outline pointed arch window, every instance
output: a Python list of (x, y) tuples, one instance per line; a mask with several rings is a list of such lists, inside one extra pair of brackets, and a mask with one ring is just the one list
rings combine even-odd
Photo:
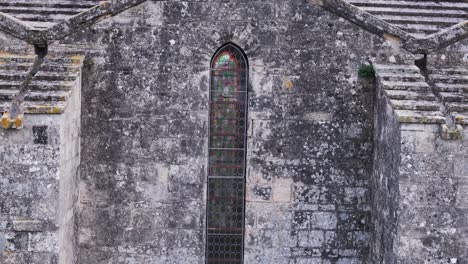
[(207, 236), (206, 257), (207, 263), (213, 264), (230, 263), (243, 263), (243, 252), (245, 212), (245, 171), (247, 124), (247, 101), (248, 65), (246, 57), (240, 48), (233, 44), (229, 43), (220, 48), (214, 56), (211, 65), (210, 114), (209, 149), (208, 189), (207, 212), (207, 226), (206, 230)]

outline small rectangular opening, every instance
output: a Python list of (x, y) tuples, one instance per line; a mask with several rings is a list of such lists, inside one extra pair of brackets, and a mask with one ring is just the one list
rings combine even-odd
[(48, 139), (47, 126), (33, 126), (33, 142), (34, 144), (38, 144), (47, 145), (48, 143)]

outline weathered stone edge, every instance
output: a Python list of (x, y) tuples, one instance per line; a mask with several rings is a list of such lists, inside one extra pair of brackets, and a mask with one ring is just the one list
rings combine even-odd
[(100, 4), (88, 10), (76, 15), (69, 18), (53, 26), (45, 31), (41, 36), (37, 37), (37, 40), (42, 41), (49, 43), (62, 39), (71, 34), (83, 28), (91, 25), (101, 20), (115, 15), (124, 11), (129, 8), (147, 1), (148, 0), (115, 0), (111, 2), (107, 1), (101, 2)]
[(91, 25), (102, 19), (115, 15), (129, 8), (147, 1), (148, 0), (115, 0), (113, 1), (104, 1), (97, 5), (83, 12), (69, 18), (47, 29), (35, 29), (20, 20), (0, 12), (0, 30), (5, 32), (15, 37), (31, 44), (40, 45), (45, 45), (64, 38), (69, 35), (79, 30), (84, 27)]
[(466, 125), (468, 125), (468, 116), (467, 116), (460, 114), (454, 114), (454, 120), (455, 124)]
[(0, 12), (0, 30), (17, 38), (22, 40), (26, 40), (28, 38), (29, 32), (34, 29), (31, 27), (26, 23), (12, 16), (6, 14), (2, 12)]
[(403, 47), (408, 50), (413, 50), (419, 53), (425, 53), (427, 54), (444, 48), (448, 46), (464, 39), (468, 37), (468, 20), (459, 23), (453, 26), (440, 31), (423, 38), (419, 38), (408, 40), (407, 42), (403, 43)]
[[(429, 124), (445, 124), (446, 120), (442, 113), (431, 111), (402, 110), (395, 109), (394, 105), (391, 100), (387, 95), (387, 90), (385, 85), (382, 81), (380, 73), (375, 66), (378, 63), (374, 60), (371, 59), (370, 62), (373, 66), (375, 71), (376, 85), (377, 89), (382, 89), (383, 95), (385, 98), (386, 103), (390, 108), (399, 123)], [(442, 106), (442, 102), (438, 101), (436, 102)]]
[(369, 31), (382, 37), (388, 34), (403, 40), (417, 39), (416, 38), (403, 30), (389, 23), (384, 21), (373, 15), (367, 12), (362, 10), (355, 6), (351, 4), (341, 0), (309, 0), (312, 2), (319, 5), (328, 10), (342, 17), (347, 19), (356, 24)]
[[(72, 88), (71, 90), (67, 91), (64, 97), (63, 101), (56, 101), (45, 104), (41, 104), (33, 105), (25, 107), (22, 107), (22, 113), (29, 114), (63, 114), (68, 104), (68, 99), (74, 91)], [(74, 64), (79, 66), (80, 70), (82, 69), (85, 57), (81, 55), (70, 56), (70, 61)], [(8, 106), (4, 104), (0, 104), (0, 112), (6, 113), (8, 110)], [(0, 58), (7, 58), (14, 54), (1, 54)], [(78, 80), (78, 78), (69, 84), (73, 87)], [(13, 123), (16, 120), (12, 120)]]
[[(65, 109), (66, 109), (67, 103), (66, 101), (61, 102), (59, 104), (55, 105), (40, 105), (28, 107), (23, 108), (23, 112), (26, 114), (60, 114), (64, 113)], [(0, 106), (0, 112), (4, 112), (8, 110), (8, 107), (2, 106)]]
[(362, 10), (355, 6), (342, 0), (308, 0), (352, 22), (373, 33), (383, 37), (388, 34), (396, 37), (402, 41), (403, 48), (413, 53), (418, 54), (422, 53), (427, 54), (439, 50), (468, 37), (468, 20), (459, 23), (453, 26), (428, 36), (424, 37), (416, 37), (397, 27), (367, 12)]
[[(453, 124), (460, 125), (468, 125), (468, 117), (463, 114), (452, 112), (443, 113), (443, 112), (426, 111), (400, 110), (396, 109), (392, 103), (390, 97), (389, 99), (386, 92), (385, 85), (381, 81), (378, 73), (376, 73), (376, 82), (379, 89), (383, 89), (384, 94), (386, 102), (392, 110), (392, 111), (399, 123), (427, 124), (448, 124), (447, 119), (452, 120)], [(438, 99), (436, 102), (440, 104), (441, 108), (447, 109), (447, 108), (444, 102)]]

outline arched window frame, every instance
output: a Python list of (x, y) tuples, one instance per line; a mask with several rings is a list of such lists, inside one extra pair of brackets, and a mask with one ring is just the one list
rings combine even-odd
[[(210, 103), (209, 112), (209, 143), (208, 174), (206, 226), (206, 263), (243, 263), (245, 227), (245, 198), (247, 135), (248, 99), (248, 81), (249, 67), (247, 57), (241, 48), (232, 43), (227, 43), (218, 49), (210, 62), (210, 86), (209, 99)], [(223, 73), (224, 69), (219, 69), (217, 64), (225, 55), (229, 55), (229, 59), (234, 62), (239, 73), (235, 78), (235, 85), (236, 91), (229, 91), (233, 87), (228, 87), (223, 93), (219, 88), (225, 89), (226, 87), (218, 87), (223, 81), (222, 77), (215, 78), (219, 72)], [(213, 211), (219, 206), (217, 199), (222, 201), (223, 197), (217, 197), (217, 193), (228, 193), (233, 195), (231, 203), (225, 201), (224, 216)], [(221, 166), (219, 162), (233, 161), (241, 163), (241, 169), (226, 169), (214, 170), (215, 166)], [(240, 223), (228, 218), (230, 214), (229, 210), (240, 206), (235, 212), (241, 211), (240, 215), (230, 212)], [(227, 104), (233, 97), (235, 102), (230, 102), (224, 110), (228, 116), (225, 120), (219, 104)], [(217, 136), (216, 132), (224, 132), (225, 124), (229, 131), (234, 132), (232, 137), (227, 133), (219, 134), (225, 136)], [(220, 227), (223, 222), (227, 228), (217, 233), (216, 227)], [(232, 230), (228, 229), (231, 222), (236, 222)], [(237, 126), (231, 131), (230, 129), (233, 123)], [(230, 98), (218, 102), (219, 98)], [(226, 175), (228, 171), (233, 172), (232, 175)], [(222, 129), (215, 125), (221, 123)], [(222, 137), (233, 141), (218, 139)], [(231, 185), (228, 190), (222, 188)], [(225, 144), (230, 147), (224, 149)], [(228, 246), (226, 241), (232, 242)], [(228, 253), (229, 249), (235, 249)], [(216, 226), (216, 222), (221, 225)], [(240, 229), (236, 228), (240, 224)]]

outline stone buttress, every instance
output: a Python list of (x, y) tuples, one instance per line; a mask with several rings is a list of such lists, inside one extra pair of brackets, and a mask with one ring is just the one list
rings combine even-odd
[(466, 64), (434, 65), (418, 68), (414, 62), (417, 57), (396, 48), (383, 47), (379, 55), (373, 64), (376, 72), (377, 90), (375, 139), (374, 173), (371, 183), (373, 195), (371, 257), (373, 263), (466, 263), (468, 256), (468, 224), (467, 220), (468, 210), (468, 148), (466, 119), (468, 108), (468, 73)]
[[(0, 197), (0, 263), (63, 263), (69, 264), (77, 262), (76, 219), (78, 211), (78, 189), (80, 154), (80, 121), (81, 105), (80, 98), (82, 57), (56, 57), (52, 56), (47, 58), (30, 85), (30, 90), (22, 105), (24, 116), (22, 129), (0, 129)], [(0, 112), (6, 111), (13, 96), (16, 92), (22, 79), (32, 63), (34, 57), (2, 53), (0, 57)]]

